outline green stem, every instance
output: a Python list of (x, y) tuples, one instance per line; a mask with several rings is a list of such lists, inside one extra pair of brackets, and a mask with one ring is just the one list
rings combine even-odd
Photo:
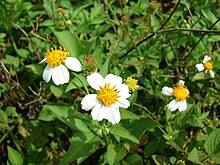
[(0, 118), (5, 125), (6, 125), (7, 129), (8, 132), (15, 145), (18, 150), (22, 155), (24, 158), (25, 156), (25, 155), (17, 141), (15, 136), (14, 136), (12, 131), (9, 126), (2, 113), (2, 111), (0, 111)]
[(116, 15), (114, 11), (111, 7), (109, 3), (105, 0), (105, 3), (108, 8), (109, 8), (112, 13), (114, 18), (119, 24), (119, 25), (123, 30), (128, 32), (128, 35), (132, 43), (132, 45), (135, 49), (140, 57), (141, 56), (142, 56), (141, 52), (139, 48), (135, 43), (133, 38), (129, 30), (129, 28), (125, 29), (125, 28)]
[(47, 42), (52, 42), (49, 40), (44, 38), (37, 34), (36, 34), (32, 31), (31, 30), (31, 34), (40, 39)]
[(156, 118), (156, 117), (150, 110), (143, 106), (136, 103), (134, 103), (134, 105), (145, 110), (152, 116), (154, 117), (152, 118)]

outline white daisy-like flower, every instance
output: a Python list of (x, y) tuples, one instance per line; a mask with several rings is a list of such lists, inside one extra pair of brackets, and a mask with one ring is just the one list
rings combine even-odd
[(213, 79), (215, 76), (215, 74), (212, 69), (214, 68), (214, 66), (212, 62), (210, 62), (211, 58), (210, 56), (205, 55), (204, 60), (203, 58), (203, 63), (197, 64), (196, 65), (196, 66), (198, 70), (198, 71), (202, 71), (205, 70), (206, 74), (208, 71), (210, 75)]
[(87, 111), (92, 109), (91, 115), (92, 115), (93, 120), (102, 121), (100, 120), (106, 119), (113, 124), (119, 123), (119, 122), (121, 118), (119, 110), (119, 107), (127, 108), (130, 106), (130, 102), (126, 98), (130, 97), (129, 90), (128, 86), (122, 83), (122, 78), (118, 76), (112, 74), (108, 74), (104, 79), (99, 73), (94, 73), (89, 76), (86, 77), (87, 80), (90, 86), (94, 89), (98, 91), (97, 94), (92, 94), (86, 95), (83, 99), (81, 103), (83, 109)]
[(175, 99), (170, 102), (167, 106), (170, 111), (176, 111), (174, 110), (179, 109), (180, 113), (181, 111), (185, 111), (187, 108), (187, 104), (186, 100), (189, 96), (189, 91), (185, 85), (184, 87), (185, 81), (181, 80), (180, 80), (174, 88), (168, 87), (166, 86), (162, 88), (162, 94), (166, 95), (167, 96), (175, 96)]
[[(66, 50), (61, 47), (58, 49), (54, 48), (51, 48), (51, 51), (47, 51), (46, 56), (40, 63), (45, 62), (47, 62), (47, 65), (43, 72), (43, 79), (47, 82), (49, 82), (52, 76), (52, 78), (53, 82), (57, 85), (63, 84), (68, 82), (70, 77), (69, 72), (66, 67), (66, 66), (70, 69), (76, 72), (78, 72), (82, 70), (82, 66), (79, 60), (73, 57), (69, 57), (68, 58), (69, 54)], [(65, 66), (63, 64), (64, 62)]]

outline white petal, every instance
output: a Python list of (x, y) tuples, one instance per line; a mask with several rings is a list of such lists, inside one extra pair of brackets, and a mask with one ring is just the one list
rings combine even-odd
[(60, 65), (58, 66), (53, 69), (52, 78), (53, 82), (57, 85), (63, 84), (68, 82), (69, 80), (69, 73), (67, 69), (64, 65)]
[(179, 101), (175, 100), (172, 100), (167, 106), (169, 110), (170, 108), (170, 111), (175, 111), (179, 106)]
[(44, 58), (41, 62), (38, 63), (40, 64), (46, 61), (47, 59), (48, 58)]
[(92, 110), (91, 114), (94, 121), (95, 120), (100, 121), (104, 119), (105, 117), (106, 111), (105, 106), (100, 105), (102, 104), (97, 104)]
[(206, 55), (205, 56), (203, 60), (203, 64), (204, 63), (211, 60), (211, 57)]
[(121, 97), (120, 99), (119, 97), (119, 101), (115, 104), (120, 107), (127, 108), (130, 106), (130, 102), (126, 99)]
[(212, 78), (216, 77), (215, 76), (215, 73), (211, 70), (209, 70), (209, 73)]
[(86, 110), (87, 111), (91, 109), (99, 103), (97, 99), (97, 94), (88, 94), (90, 95), (86, 95), (83, 99), (81, 103), (82, 109)]
[(113, 106), (112, 106), (108, 109), (106, 109), (107, 111), (106, 119), (113, 124), (119, 123), (119, 122), (121, 118), (119, 108), (117, 108)]
[(204, 69), (204, 65), (200, 63), (201, 64), (196, 64), (196, 69), (197, 67), (198, 71), (203, 71)]
[(98, 90), (99, 90), (101, 85), (101, 88), (104, 84), (104, 78), (98, 73), (95, 73), (91, 74), (92, 75), (86, 77), (87, 81), (92, 88)]
[(105, 78), (104, 83), (109, 83), (110, 84), (110, 88), (111, 86), (112, 88), (118, 84), (122, 84), (122, 78), (118, 76), (112, 74), (108, 74)]
[(78, 72), (82, 70), (82, 66), (80, 62), (77, 58), (71, 57), (67, 57), (65, 61), (65, 65), (70, 69), (76, 72)]
[(129, 89), (127, 85), (123, 84), (119, 84), (114, 87), (118, 90), (116, 91), (119, 91), (118, 96), (125, 98), (131, 97), (130, 96)]
[(167, 96), (172, 96), (173, 94), (173, 88), (165, 86), (165, 87), (162, 88), (162, 94), (163, 94)]
[(178, 108), (180, 112), (185, 111), (187, 109), (187, 105), (186, 100), (182, 100), (184, 101), (179, 101), (179, 103)]
[(186, 81), (180, 80), (179, 79), (178, 85), (180, 86), (184, 86), (185, 82)]
[(44, 81), (49, 82), (51, 78), (52, 74), (54, 68), (53, 68), (48, 65), (47, 65), (43, 72), (43, 76), (42, 76), (44, 80)]

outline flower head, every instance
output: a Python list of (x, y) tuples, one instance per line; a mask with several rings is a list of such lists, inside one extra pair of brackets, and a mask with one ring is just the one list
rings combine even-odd
[(210, 75), (213, 79), (215, 77), (215, 73), (213, 71), (214, 66), (212, 62), (210, 61), (211, 59), (211, 57), (206, 55), (205, 56), (203, 60), (203, 63), (197, 64), (196, 65), (196, 66), (198, 70), (198, 71), (202, 71), (205, 70), (205, 72), (209, 72)]
[(106, 119), (113, 124), (115, 124), (119, 122), (121, 118), (120, 116), (119, 107), (127, 108), (130, 106), (130, 102), (126, 98), (130, 97), (128, 85), (122, 84), (122, 78), (118, 76), (112, 74), (108, 74), (104, 79), (99, 73), (94, 73), (89, 76), (87, 76), (87, 80), (90, 86), (94, 89), (98, 91), (97, 94), (92, 94), (86, 95), (83, 99), (81, 103), (83, 109), (87, 111), (92, 109), (91, 115), (92, 115), (93, 120), (102, 121), (100, 120)]
[(51, 48), (51, 51), (47, 51), (46, 56), (40, 63), (45, 62), (47, 63), (47, 65), (43, 72), (43, 79), (47, 82), (49, 82), (52, 76), (52, 78), (53, 82), (57, 85), (63, 84), (68, 82), (69, 80), (69, 73), (67, 69), (63, 64), (63, 63), (70, 69), (77, 72), (81, 71), (82, 66), (78, 59), (77, 59), (73, 57), (69, 57), (68, 58), (69, 54), (66, 50), (61, 47), (59, 49), (53, 48)]
[(126, 83), (129, 89), (133, 91), (138, 87), (137, 83), (138, 81), (137, 80), (130, 77), (128, 77), (126, 81)]
[(167, 106), (171, 111), (176, 111), (174, 110), (179, 109), (179, 111), (185, 111), (187, 109), (187, 105), (186, 100), (189, 96), (189, 92), (186, 86), (184, 86), (185, 82), (182, 80), (180, 80), (174, 88), (168, 87), (166, 86), (162, 88), (162, 94), (166, 95), (167, 96), (173, 96), (176, 98), (170, 102)]

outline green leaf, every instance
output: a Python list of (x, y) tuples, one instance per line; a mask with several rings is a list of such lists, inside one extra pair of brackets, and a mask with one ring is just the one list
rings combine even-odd
[(87, 157), (93, 153), (94, 152), (95, 152), (98, 147), (99, 142), (99, 138), (92, 133), (90, 132), (77, 132), (72, 139), (72, 143), (69, 149), (65, 154), (64, 157), (59, 164), (60, 165), (65, 165), (71, 162), (72, 161), (77, 160), (78, 158), (86, 156)]
[(73, 106), (67, 105), (58, 105), (60, 104), (56, 105), (57, 104), (53, 105), (48, 104), (49, 105), (45, 105), (44, 107), (49, 109), (58, 119), (67, 125), (71, 128), (72, 128), (86, 132), (90, 132), (88, 128), (87, 129), (87, 125), (81, 120), (76, 118), (71, 118), (71, 121), (69, 117), (69, 115), (70, 117), (73, 112), (74, 114), (74, 111)]
[(188, 157), (186, 158), (189, 160), (194, 163), (199, 164), (201, 164), (200, 160), (199, 160), (197, 148), (192, 148), (194, 149), (190, 152)]
[(54, 94), (54, 96), (58, 98), (62, 96), (63, 92), (64, 92), (60, 86), (51, 85), (50, 87), (50, 91)]
[(220, 129), (218, 128), (219, 129), (215, 129), (209, 136), (205, 142), (204, 146), (206, 151), (207, 152), (209, 156), (211, 156), (215, 154), (220, 151)]
[(76, 36), (72, 33), (68, 31), (58, 31), (53, 29), (52, 28), (53, 32), (58, 39), (59, 42), (61, 46), (67, 50), (70, 54), (70, 56), (77, 57), (75, 58), (79, 57), (80, 53), (80, 45)]
[[(202, 10), (202, 12), (205, 18), (206, 17), (209, 21), (210, 19), (210, 21), (213, 25), (217, 19), (215, 15), (215, 13), (214, 15), (211, 11), (207, 10), (206, 11)], [(220, 28), (220, 24), (218, 23), (214, 26), (217, 26), (217, 28)]]
[(38, 119), (44, 121), (52, 121), (57, 117), (53, 114), (55, 113), (52, 113), (48, 108), (44, 108), (46, 107), (44, 106), (39, 115)]
[(20, 153), (12, 148), (13, 147), (7, 146), (8, 154), (8, 158), (11, 164), (14, 165), (23, 165), (23, 158)]
[(142, 156), (140, 156), (137, 154), (132, 154), (128, 156), (127, 156), (125, 160), (126, 162), (132, 165), (143, 165), (143, 161), (141, 157)]
[(45, 65), (41, 64), (43, 65), (37, 64), (31, 64), (29, 65), (25, 65), (26, 68), (30, 69), (33, 73), (34, 74), (38, 75), (39, 76), (43, 75), (42, 74), (43, 68), (47, 66)]
[(197, 127), (203, 127), (204, 125), (202, 121), (195, 115), (194, 114), (190, 116), (188, 123), (189, 125)]
[(130, 130), (136, 138), (140, 140), (145, 131), (150, 129), (153, 128), (157, 127), (161, 127), (161, 126), (157, 121), (147, 118), (142, 118), (142, 119), (134, 121), (133, 123), (129, 125)]
[(120, 109), (121, 118), (122, 120), (125, 119), (138, 119), (139, 121), (139, 116), (133, 113), (132, 112), (125, 109)]
[(52, 2), (53, 4), (53, 1), (49, 0), (43, 0), (43, 5), (47, 12), (50, 16), (53, 16), (53, 10), (51, 6), (53, 6)]
[(158, 150), (159, 146), (159, 142), (156, 140), (152, 140), (154, 141), (150, 141), (149, 144), (148, 142), (144, 149), (144, 154), (148, 156), (152, 155), (153, 154)]
[(78, 89), (82, 87), (88, 86), (87, 80), (86, 80), (84, 76), (78, 75), (78, 77), (75, 77), (71, 80), (66, 89), (65, 92), (67, 92), (73, 89)]
[(134, 91), (130, 97), (128, 99), (131, 105), (132, 105), (136, 102), (138, 94), (137, 90), (135, 91)]
[(111, 58), (109, 55), (107, 59), (105, 62), (100, 71), (100, 74), (104, 77), (108, 74), (110, 70)]
[(196, 73), (193, 77), (191, 81), (194, 82), (198, 80), (202, 80), (206, 79), (205, 73), (203, 72), (198, 72), (200, 73)]
[(114, 165), (115, 164), (115, 160), (117, 153), (115, 150), (115, 145), (113, 144), (109, 144), (107, 150), (107, 158), (106, 159), (108, 160), (106, 160), (109, 165)]
[(29, 51), (28, 51), (25, 49), (19, 49), (16, 51), (19, 56), (25, 58), (27, 58), (29, 55), (30, 54)]
[(0, 121), (0, 122), (4, 123), (8, 121), (8, 117), (5, 111), (0, 110), (0, 116), (1, 114)]
[(211, 156), (211, 159), (217, 163), (220, 163), (220, 151), (215, 154)]
[(113, 125), (113, 126), (109, 128), (110, 133), (114, 135), (128, 139), (134, 142), (135, 143), (139, 144), (139, 140), (134, 136), (126, 129), (123, 127), (119, 125)]

